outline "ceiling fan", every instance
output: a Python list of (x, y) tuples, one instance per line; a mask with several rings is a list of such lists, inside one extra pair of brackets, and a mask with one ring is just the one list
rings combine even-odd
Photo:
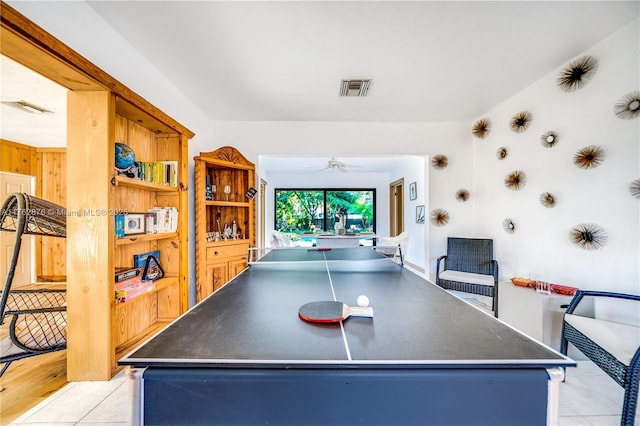
[(333, 157), (327, 162), (327, 166), (319, 170), (320, 171), (328, 170), (329, 169), (338, 171), (343, 172), (348, 172), (347, 167), (348, 165), (340, 161), (337, 158)]

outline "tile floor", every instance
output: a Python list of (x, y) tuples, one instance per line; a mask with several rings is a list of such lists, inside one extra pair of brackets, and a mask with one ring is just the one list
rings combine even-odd
[[(15, 420), (10, 426), (37, 426), (48, 425), (52, 426), (95, 425), (106, 426), (127, 425), (129, 418), (129, 388), (124, 370), (108, 382), (75, 382), (69, 384), (47, 399)], [(590, 361), (578, 361), (578, 367), (568, 369), (566, 381), (560, 385), (560, 401), (558, 426), (619, 426), (623, 394), (623, 389), (607, 376)], [(640, 416), (636, 415), (636, 423), (640, 425)]]

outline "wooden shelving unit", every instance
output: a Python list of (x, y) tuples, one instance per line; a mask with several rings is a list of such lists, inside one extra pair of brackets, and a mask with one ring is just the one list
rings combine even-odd
[[(117, 372), (118, 358), (159, 330), (188, 307), (188, 141), (194, 133), (6, 4), (2, 2), (0, 26), (2, 54), (68, 89), (67, 106), (67, 139), (65, 200), (67, 215), (66, 263), (67, 287), (67, 381), (107, 380)], [(153, 293), (122, 304), (116, 304), (114, 293), (114, 266), (130, 265), (130, 254), (153, 249), (160, 249), (162, 266), (166, 274)], [(113, 211), (126, 208), (130, 212), (142, 211), (153, 205), (178, 207), (179, 214), (177, 233), (116, 243)], [(114, 169), (114, 145), (116, 141), (130, 144), (140, 161), (178, 160), (178, 187), (172, 188), (139, 182), (117, 176)]]
[[(255, 186), (255, 166), (233, 147), (226, 146), (211, 152), (201, 154), (194, 158), (195, 203), (194, 201), (196, 229), (196, 301), (200, 301), (225, 284), (247, 266), (249, 248), (256, 245), (255, 199), (246, 197), (247, 191)], [(218, 232), (223, 235), (224, 225), (230, 226), (235, 220), (238, 231), (234, 238), (225, 239), (221, 237), (216, 241), (207, 241), (207, 233)], [(205, 199), (207, 176), (216, 189), (213, 200)], [(231, 193), (227, 195), (222, 191), (225, 186), (231, 187)]]
[[(70, 217), (69, 224), (72, 228), (70, 240), (70, 280), (82, 280), (83, 285), (70, 285), (68, 373), (69, 380), (106, 380), (119, 371), (117, 359), (176, 318), (188, 309), (188, 203), (187, 184), (188, 178), (187, 151), (188, 140), (194, 134), (178, 125), (170, 126), (147, 111), (142, 111), (108, 91), (96, 92), (70, 92), (68, 98), (69, 120), (83, 125), (71, 126), (69, 132), (69, 155), (68, 190), (68, 209), (85, 213)], [(122, 303), (116, 302), (114, 286), (115, 267), (133, 267), (133, 255), (159, 249), (159, 262), (165, 273), (149, 292)], [(178, 161), (178, 186), (171, 186), (148, 182), (118, 175), (114, 165), (115, 142), (121, 142), (132, 148), (138, 161)], [(140, 234), (117, 238), (114, 231), (115, 214), (120, 212), (143, 213), (156, 206), (178, 208), (178, 227), (176, 232), (160, 234)], [(70, 309), (82, 305), (83, 309)]]

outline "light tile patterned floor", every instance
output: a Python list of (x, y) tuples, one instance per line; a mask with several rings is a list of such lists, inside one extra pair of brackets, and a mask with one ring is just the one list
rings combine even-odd
[[(66, 386), (46, 400), (15, 420), (10, 426), (36, 426), (48, 425), (55, 426), (78, 425), (122, 426), (128, 424), (129, 416), (129, 388), (124, 371), (107, 382), (75, 382)], [(620, 414), (622, 405), (623, 389), (607, 376), (590, 361), (578, 361), (578, 367), (568, 369), (566, 381), (560, 385), (560, 401), (558, 426), (618, 426), (620, 422)], [(640, 416), (637, 415), (636, 424), (640, 425)]]

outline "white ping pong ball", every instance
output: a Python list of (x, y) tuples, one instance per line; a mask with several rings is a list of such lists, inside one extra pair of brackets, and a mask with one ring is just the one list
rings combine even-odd
[(366, 307), (369, 305), (369, 301), (368, 297), (364, 295), (360, 295), (357, 299), (357, 305), (361, 307)]

